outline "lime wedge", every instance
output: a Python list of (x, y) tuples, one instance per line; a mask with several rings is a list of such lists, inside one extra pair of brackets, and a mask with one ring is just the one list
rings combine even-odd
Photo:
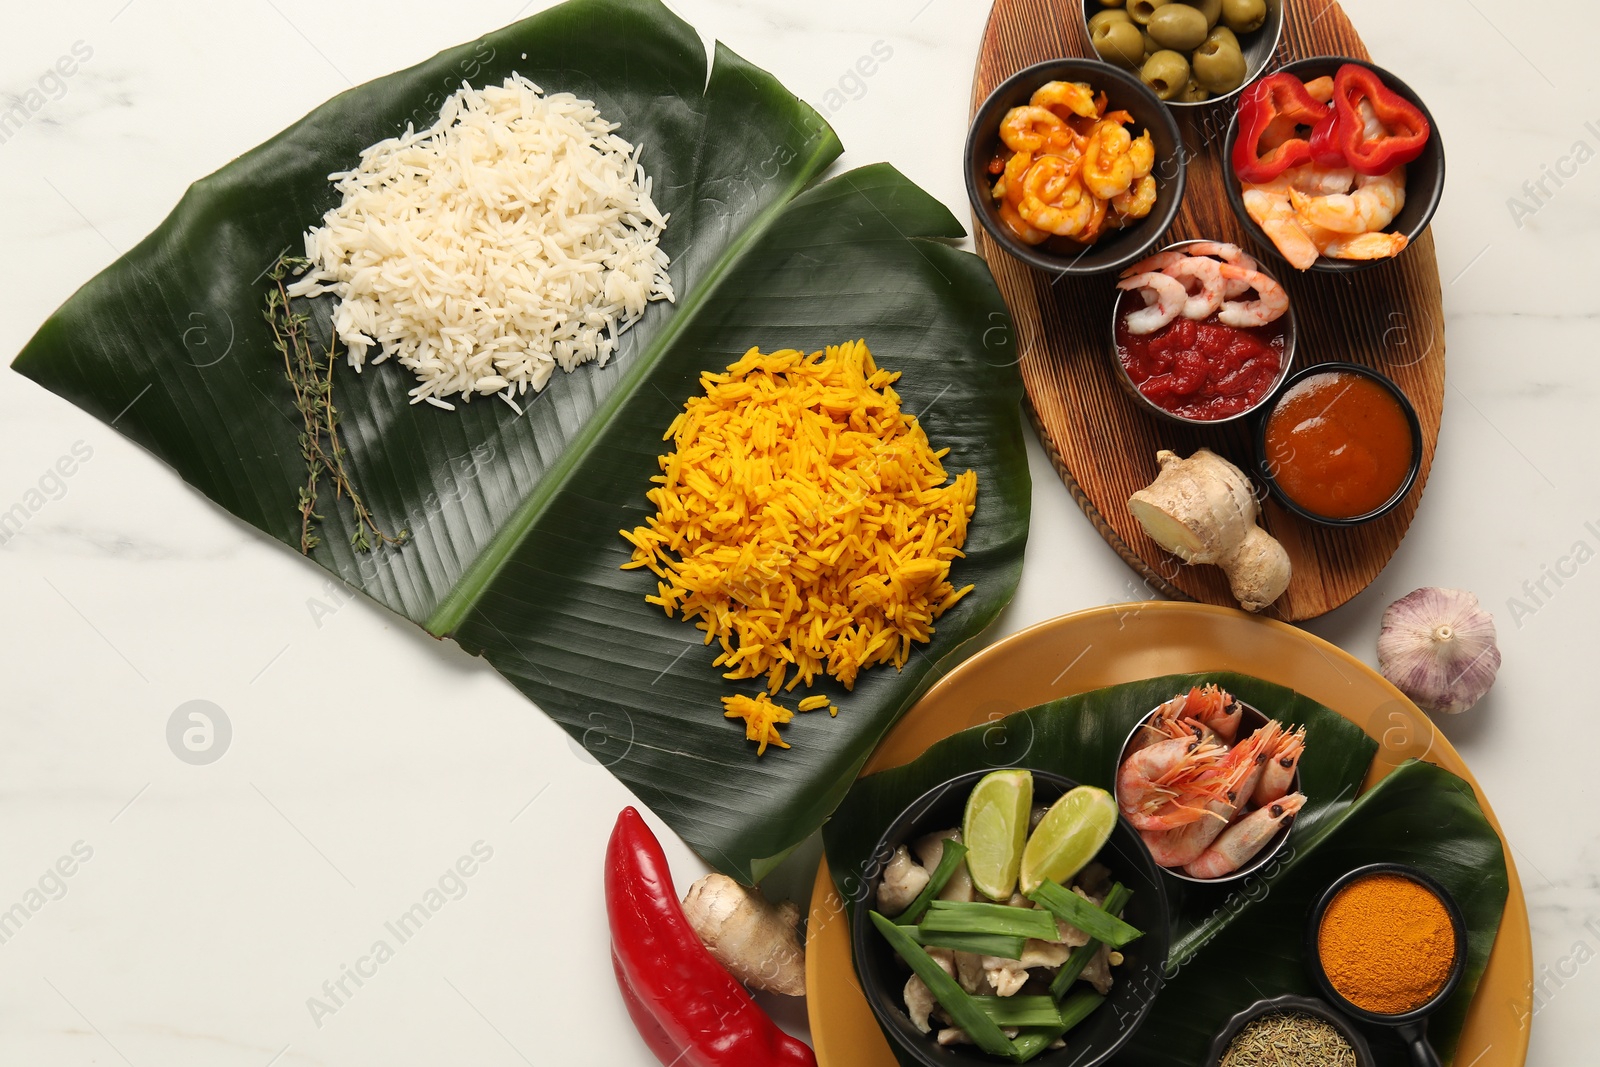
[(1117, 821), (1118, 811), (1116, 802), (1106, 790), (1091, 786), (1078, 786), (1065, 794), (1051, 806), (1027, 840), (1021, 856), (1020, 884), (1023, 894), (1031, 893), (1046, 880), (1052, 880), (1064, 886), (1094, 857), (1107, 842)]
[(1023, 770), (999, 770), (984, 776), (973, 788), (965, 809), (962, 840), (968, 849), (966, 860), (973, 883), (984, 895), (995, 901), (1007, 901), (1015, 890), (1028, 828), (1033, 786), (1031, 771)]

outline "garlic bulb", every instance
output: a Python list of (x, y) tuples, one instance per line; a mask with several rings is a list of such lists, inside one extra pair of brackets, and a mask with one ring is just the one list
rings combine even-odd
[(1426, 711), (1433, 713), (1457, 713), (1472, 707), (1491, 688), (1501, 662), (1492, 615), (1481, 607), (1475, 594), (1463, 590), (1431, 587), (1417, 589), (1390, 605), (1383, 616), (1378, 644), (1379, 672)]

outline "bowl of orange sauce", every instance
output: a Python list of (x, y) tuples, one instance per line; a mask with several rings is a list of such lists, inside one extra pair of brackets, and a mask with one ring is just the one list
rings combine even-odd
[(1319, 523), (1344, 527), (1369, 522), (1391, 511), (1409, 493), (1420, 471), (1423, 445), (1421, 427), (1414, 407), (1396, 383), (1376, 371), (1354, 363), (1332, 362), (1309, 366), (1290, 376), (1257, 425), (1256, 448), (1259, 472), (1279, 500), (1294, 513)]

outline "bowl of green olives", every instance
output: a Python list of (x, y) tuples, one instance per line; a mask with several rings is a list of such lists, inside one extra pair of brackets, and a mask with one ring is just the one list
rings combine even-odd
[(1105, 61), (1135, 73), (1166, 105), (1179, 108), (1210, 105), (1230, 99), (1263, 71), (1281, 42), (1285, 17), (1283, 0), (1084, 0), (1083, 15), (1092, 48)]
[[(1010, 254), (1033, 267), (1058, 275), (1094, 275), (1118, 270), (1142, 258), (1157, 246), (1175, 219), (1185, 189), (1185, 156), (1177, 120), (1148, 87), (1130, 72), (1091, 58), (1071, 57), (1037, 63), (1018, 72), (997, 86), (976, 110), (966, 143), (963, 170), (973, 215), (988, 234)], [(1029, 243), (1002, 215), (1007, 202), (996, 193), (997, 183), (1013, 153), (1002, 140), (1001, 127), (1013, 110), (1026, 111), (1036, 92), (1053, 83), (1078, 83), (1103, 102), (1103, 113), (1126, 112), (1129, 135), (1142, 139), (1147, 132), (1150, 150), (1147, 177), (1153, 181), (1154, 196), (1143, 215), (1083, 240), (1037, 233), (1038, 243)]]

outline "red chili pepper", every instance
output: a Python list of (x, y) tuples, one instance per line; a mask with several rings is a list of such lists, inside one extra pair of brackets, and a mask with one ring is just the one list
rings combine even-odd
[[(1379, 76), (1369, 68), (1345, 63), (1336, 73), (1333, 106), (1337, 114), (1336, 137), (1348, 165), (1363, 175), (1376, 176), (1413, 161), (1422, 153), (1431, 134), (1430, 124), (1421, 110), (1384, 84)], [(1380, 137), (1368, 137), (1359, 104), (1364, 100), (1369, 104), (1386, 131)]]
[[(1238, 116), (1239, 132), (1234, 147), (1232, 161), (1235, 172), (1242, 181), (1254, 183), (1269, 182), (1289, 168), (1308, 162), (1311, 157), (1310, 144), (1305, 137), (1295, 135), (1299, 126), (1313, 127), (1326, 113), (1326, 107), (1310, 96), (1301, 80), (1289, 73), (1278, 73), (1259, 80), (1246, 89), (1241, 97)], [(1263, 153), (1261, 141), (1270, 128), (1285, 138)]]
[[(679, 905), (666, 858), (657, 840), (634, 807), (621, 811), (607, 848), (605, 886), (614, 960), (624, 999), (633, 998), (628, 1010), (661, 1062), (692, 1067), (816, 1067), (816, 1058), (808, 1046), (788, 1036), (757, 1006), (747, 991), (710, 955), (688, 923)], [(655, 1022), (659, 1031), (646, 1029), (640, 1015)]]

